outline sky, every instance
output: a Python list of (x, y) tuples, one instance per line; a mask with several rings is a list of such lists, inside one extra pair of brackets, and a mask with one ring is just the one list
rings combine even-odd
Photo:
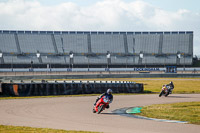
[(200, 56), (200, 0), (0, 0), (0, 30), (32, 30), (75, 31), (194, 31), (194, 55), (198, 55), (199, 58)]

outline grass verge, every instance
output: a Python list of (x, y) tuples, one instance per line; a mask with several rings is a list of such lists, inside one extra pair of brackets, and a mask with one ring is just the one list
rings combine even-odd
[(34, 128), (30, 127), (14, 126), (10, 126), (0, 125), (0, 132), (3, 133), (99, 133), (97, 132), (81, 131), (73, 131), (59, 130), (55, 129), (43, 128)]
[(196, 124), (200, 125), (200, 102), (185, 102), (183, 103), (178, 103), (168, 104), (164, 104), (152, 105), (143, 107), (140, 114), (139, 115), (148, 117), (153, 118), (164, 119), (173, 120), (186, 121), (192, 124)]
[(173, 93), (185, 94), (188, 93), (200, 93), (200, 80), (191, 78), (192, 79), (180, 79), (176, 78), (178, 79), (164, 79), (160, 80), (160, 79), (155, 80), (157, 79), (151, 80), (153, 79), (149, 79), (143, 80), (137, 79), (133, 80), (138, 83), (143, 83), (144, 85), (144, 91), (151, 91), (149, 92), (157, 93), (161, 91), (161, 89), (162, 85), (167, 84), (171, 81), (173, 81), (175, 87), (173, 91)]

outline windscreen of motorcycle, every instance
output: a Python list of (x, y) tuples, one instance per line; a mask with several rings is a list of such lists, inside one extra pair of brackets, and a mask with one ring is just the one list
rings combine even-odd
[(107, 99), (109, 98), (104, 97), (103, 100), (106, 104), (109, 100)]

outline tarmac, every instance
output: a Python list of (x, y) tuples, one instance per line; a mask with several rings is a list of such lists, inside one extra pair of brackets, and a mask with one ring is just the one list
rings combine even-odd
[(200, 94), (173, 94), (166, 97), (158, 97), (158, 94), (153, 94), (149, 95), (114, 95), (114, 99), (109, 109), (105, 110), (100, 114), (92, 113), (93, 104), (97, 96), (86, 96), (66, 97), (44, 98), (18, 99), (4, 100), (0, 100), (0, 125), (28, 126), (30, 127), (49, 128), (69, 130), (94, 131), (109, 133), (170, 133), (196, 133), (200, 131), (200, 125), (177, 123), (170, 123), (143, 119), (131, 117), (127, 117), (112, 111), (122, 108), (126, 108), (156, 104), (183, 102), (200, 101)]

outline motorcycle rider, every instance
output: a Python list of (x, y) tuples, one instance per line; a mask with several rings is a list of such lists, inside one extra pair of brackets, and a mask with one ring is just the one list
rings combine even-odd
[(173, 89), (174, 89), (174, 85), (172, 81), (170, 81), (170, 83), (165, 86), (168, 88), (169, 94), (171, 94)]
[[(94, 102), (94, 106), (96, 106), (97, 101), (103, 97), (103, 96), (107, 96), (109, 100), (109, 103), (111, 103), (112, 103), (113, 99), (112, 90), (110, 89), (108, 89), (107, 92), (104, 93), (98, 97), (97, 98), (95, 104)], [(108, 106), (110, 105), (108, 104), (106, 108), (108, 109), (110, 107)]]

